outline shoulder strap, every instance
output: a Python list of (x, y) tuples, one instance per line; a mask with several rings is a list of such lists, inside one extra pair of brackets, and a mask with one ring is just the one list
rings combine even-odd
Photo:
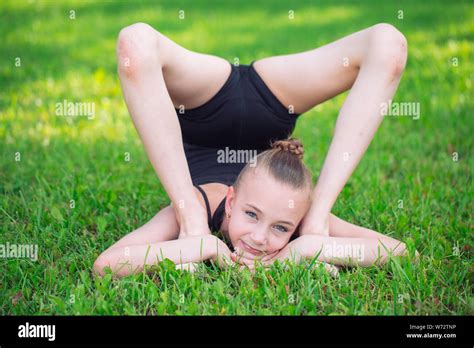
[(204, 199), (206, 206), (208, 220), (208, 224), (210, 228), (212, 225), (211, 213), (210, 206), (207, 196), (205, 192), (199, 185), (195, 185), (195, 186), (201, 193)]
[(226, 198), (225, 196), (218, 206), (211, 221), (211, 231), (219, 231), (223, 220), (225, 210), (225, 206)]

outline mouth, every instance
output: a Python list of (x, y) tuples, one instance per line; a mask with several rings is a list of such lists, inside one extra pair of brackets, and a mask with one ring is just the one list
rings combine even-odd
[(263, 252), (263, 251), (256, 249), (252, 247), (243, 241), (241, 239), (241, 243), (243, 246), (244, 250), (245, 250), (250, 253), (254, 255), (258, 256), (264, 253)]

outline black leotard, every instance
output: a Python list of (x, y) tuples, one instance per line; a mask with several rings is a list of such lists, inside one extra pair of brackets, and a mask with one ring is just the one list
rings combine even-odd
[(216, 235), (222, 239), (226, 243), (229, 248), (233, 250), (233, 248), (229, 240), (226, 238), (224, 233), (222, 233), (221, 228), (225, 211), (225, 206), (226, 196), (222, 200), (211, 217), (211, 211), (209, 201), (207, 196), (205, 192), (199, 185), (194, 185), (201, 193), (204, 199), (206, 207), (208, 219), (208, 225), (212, 233)]
[[(208, 101), (202, 105), (192, 109), (185, 109), (184, 113), (180, 113), (180, 109), (176, 109), (181, 128), (184, 149), (191, 177), (194, 185), (199, 185), (212, 182), (222, 183), (231, 186), (250, 157), (270, 148), (271, 142), (289, 137), (293, 131), (299, 114), (289, 112), (287, 108), (278, 100), (254, 69), (253, 62), (249, 65), (231, 65), (231, 73), (221, 89)], [(231, 155), (233, 150), (235, 155), (238, 150), (248, 150), (247, 157), (226, 157), (224, 164), (221, 160), (224, 153)]]

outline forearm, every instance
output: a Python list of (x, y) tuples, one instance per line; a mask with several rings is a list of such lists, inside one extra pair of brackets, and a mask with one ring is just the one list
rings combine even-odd
[(300, 251), (303, 257), (308, 258), (313, 258), (318, 255), (317, 260), (337, 265), (347, 265), (370, 266), (377, 264), (382, 264), (386, 262), (390, 253), (393, 255), (406, 255), (406, 247), (404, 243), (390, 238), (347, 238), (331, 237), (315, 235), (306, 235), (301, 243)]
[(175, 240), (167, 241), (151, 244), (139, 244), (120, 247), (112, 249), (106, 257), (108, 265), (117, 276), (123, 276), (142, 271), (145, 265), (153, 265), (162, 261), (166, 258), (177, 264), (195, 263), (210, 259), (214, 259), (219, 252), (223, 252), (222, 241), (219, 241), (215, 236), (209, 235), (204, 236), (198, 236)]

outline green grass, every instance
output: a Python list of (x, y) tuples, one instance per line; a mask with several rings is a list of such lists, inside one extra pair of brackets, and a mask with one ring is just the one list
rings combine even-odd
[[(20, 2), (11, 0), (0, 4), (0, 36), (2, 40), (0, 75), (0, 134), (1, 146), (0, 179), (0, 243), (39, 244), (39, 260), (0, 259), (0, 314), (366, 314), (398, 315), (431, 314), (473, 314), (472, 277), (472, 225), (473, 75), (474, 6), (467, 2), (450, 3), (431, 1), (428, 6), (407, 1), (393, 1), (374, 6), (372, 1), (323, 2), (319, 1), (278, 1), (269, 6), (266, 1), (193, 1), (133, 2)], [(394, 101), (412, 101), (421, 103), (421, 117), (417, 121), (409, 117), (386, 117), (359, 166), (334, 205), (333, 213), (348, 221), (385, 233), (404, 241), (421, 253), (420, 263), (394, 259), (381, 268), (357, 268), (342, 270), (338, 279), (333, 279), (320, 268), (296, 265), (285, 271), (278, 264), (267, 272), (252, 273), (220, 270), (209, 265), (193, 276), (164, 262), (153, 272), (114, 281), (109, 274), (103, 278), (92, 277), (92, 265), (99, 253), (123, 236), (147, 221), (170, 201), (155, 174), (128, 115), (116, 73), (115, 41), (120, 28), (138, 21), (148, 23), (190, 50), (219, 55), (230, 61), (239, 56), (242, 65), (266, 56), (309, 50), (379, 22), (392, 23), (406, 35), (409, 45), (409, 60)], [(305, 161), (317, 178), (327, 151), (338, 112), (347, 92), (302, 115), (293, 134), (305, 143)], [(95, 103), (96, 118), (54, 116), (55, 104), (64, 100)], [(186, 20), (178, 20), (178, 10), (185, 9)], [(295, 10), (295, 20), (288, 20), (288, 10)], [(399, 9), (404, 10), (404, 20), (397, 19)], [(70, 9), (75, 10), (76, 20), (69, 19)], [(15, 67), (15, 57), (21, 57), (21, 67)], [(452, 57), (458, 57), (458, 67), (452, 65)], [(130, 153), (131, 161), (123, 160), (126, 152)], [(21, 161), (15, 161), (15, 153), (21, 153)], [(453, 160), (453, 151), (458, 153), (458, 161)]]

